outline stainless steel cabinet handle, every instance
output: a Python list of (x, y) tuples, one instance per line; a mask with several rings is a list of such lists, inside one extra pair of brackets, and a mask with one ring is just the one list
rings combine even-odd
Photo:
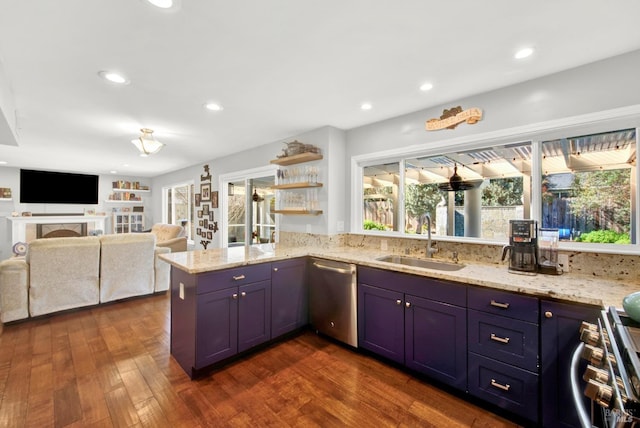
[(275, 272), (279, 271), (278, 270), (277, 266), (276, 268), (273, 268), (274, 273)]
[(547, 318), (551, 318), (553, 317), (553, 313), (550, 311), (546, 311), (545, 313), (545, 317)]
[(233, 278), (236, 282), (237, 281), (245, 279), (245, 275), (240, 275), (238, 276), (233, 276)]
[(504, 303), (498, 302), (492, 299), (490, 303), (491, 306), (498, 307), (504, 309), (508, 309), (510, 305), (509, 303)]
[(398, 299), (397, 301), (396, 299), (396, 304), (399, 305), (403, 304), (402, 303), (402, 300)]
[(411, 303), (410, 302), (406, 302), (405, 304), (406, 308), (410, 308), (411, 307)]
[(498, 383), (495, 379), (491, 379), (491, 386), (498, 388), (505, 391), (509, 391), (510, 387), (509, 383), (505, 385)]
[(235, 293), (232, 295), (232, 299), (237, 299), (238, 297), (238, 295), (239, 294)]
[(510, 339), (509, 337), (504, 338), (499, 336), (497, 336), (493, 333), (491, 333), (490, 339), (501, 343), (508, 344)]
[(243, 291), (242, 293), (241, 291), (241, 297), (246, 297), (247, 293)]

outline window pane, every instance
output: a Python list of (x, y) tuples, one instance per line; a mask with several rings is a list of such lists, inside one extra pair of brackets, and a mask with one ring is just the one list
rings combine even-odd
[(188, 241), (193, 239), (194, 232), (191, 219), (192, 214), (191, 209), (194, 203), (193, 184), (186, 184), (177, 186), (163, 188), (164, 198), (166, 202), (166, 206), (163, 212), (163, 222), (169, 224), (179, 225), (184, 227)]
[(245, 237), (246, 189), (244, 180), (240, 181), (232, 182), (229, 188), (228, 203), (228, 247), (244, 245)]
[(636, 208), (632, 203), (632, 189), (635, 179), (634, 171), (636, 159), (635, 129), (549, 141), (542, 143), (542, 227), (559, 228), (561, 240), (571, 240), (583, 242), (623, 244), (635, 243), (632, 231), (632, 214)]
[(275, 208), (275, 197), (274, 190), (271, 188), (275, 183), (273, 175), (250, 180), (253, 187), (252, 200), (252, 243), (267, 243), (275, 241), (275, 214), (272, 212)]
[(384, 230), (395, 231), (399, 230), (398, 201), (398, 186), (400, 181), (399, 174), (399, 162), (387, 164), (363, 167), (363, 229), (368, 230)]
[(442, 155), (408, 159), (405, 163), (405, 232), (409, 234), (425, 234), (430, 222), (432, 235), (476, 237), (488, 239), (507, 240), (508, 223), (510, 219), (530, 218), (530, 185), (531, 147), (529, 143), (524, 143), (476, 150), (460, 153), (447, 153)]
[(183, 226), (188, 239), (191, 239), (190, 215), (191, 198), (190, 185), (185, 185), (181, 186), (173, 187), (173, 216), (170, 222), (172, 224)]

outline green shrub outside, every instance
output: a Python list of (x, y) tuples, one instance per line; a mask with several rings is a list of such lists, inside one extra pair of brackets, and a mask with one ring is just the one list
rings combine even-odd
[(363, 229), (366, 230), (379, 230), (383, 231), (387, 229), (386, 228), (383, 224), (375, 222), (371, 220), (365, 220), (363, 225)]
[(630, 239), (628, 234), (624, 233), (619, 233), (612, 230), (597, 230), (590, 232), (586, 233), (582, 233), (576, 240), (578, 242), (601, 243), (629, 244), (631, 243)]

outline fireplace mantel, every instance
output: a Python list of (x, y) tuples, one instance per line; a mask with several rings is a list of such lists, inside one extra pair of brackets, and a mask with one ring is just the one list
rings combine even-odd
[(12, 245), (19, 242), (27, 242), (27, 236), (26, 231), (27, 225), (50, 224), (79, 223), (86, 223), (89, 230), (99, 230), (104, 231), (105, 227), (106, 215), (45, 215), (41, 216), (10, 216), (6, 218), (12, 223)]

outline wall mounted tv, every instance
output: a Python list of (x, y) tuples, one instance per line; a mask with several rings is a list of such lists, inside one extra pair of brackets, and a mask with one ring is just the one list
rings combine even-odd
[(21, 169), (20, 172), (20, 203), (76, 204), (98, 204), (98, 188), (99, 176), (95, 175)]

